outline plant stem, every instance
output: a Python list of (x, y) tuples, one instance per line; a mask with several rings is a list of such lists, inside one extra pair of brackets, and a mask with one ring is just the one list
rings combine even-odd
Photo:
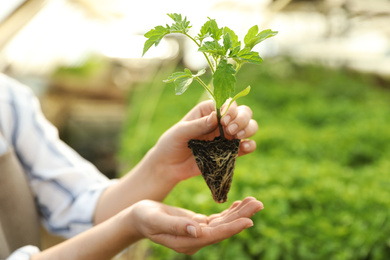
[(197, 76), (194, 78), (206, 89), (214, 100), (215, 100), (215, 97), (213, 93), (209, 87), (202, 81), (204, 80), (202, 80)]
[[(214, 74), (215, 71), (213, 66), (210, 60), (206, 54), (206, 53), (203, 52), (203, 54), (206, 59), (213, 74)], [(191, 39), (198, 47), (201, 47), (201, 45), (192, 37), (186, 33), (183, 34), (185, 35)]]
[(225, 137), (223, 129), (221, 122), (221, 111), (219, 108), (215, 110), (217, 111), (218, 126), (221, 138), (224, 139), (225, 139)]
[[(226, 139), (224, 133), (223, 128), (221, 122), (221, 112), (220, 108), (216, 108), (217, 114), (218, 125), (220, 136), (222, 139)], [(213, 93), (210, 89), (199, 77), (195, 77), (196, 80), (207, 90), (214, 100), (215, 102), (215, 97)], [(213, 74), (215, 73), (215, 70), (208, 56), (203, 51), (203, 54), (206, 59)], [(201, 45), (192, 37), (186, 33), (183, 33), (188, 37), (199, 47), (201, 47)], [(215, 61), (216, 65), (218, 63), (216, 59)]]

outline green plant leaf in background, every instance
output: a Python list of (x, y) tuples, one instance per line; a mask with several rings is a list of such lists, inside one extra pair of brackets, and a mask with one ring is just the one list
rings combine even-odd
[[(148, 246), (145, 250), (148, 260), (170, 259), (175, 260), (202, 260), (206, 259), (243, 260), (313, 260), (369, 260), (390, 259), (389, 241), (390, 227), (390, 181), (390, 133), (388, 125), (390, 118), (390, 91), (379, 83), (374, 75), (357, 73), (347, 69), (335, 69), (312, 65), (306, 65), (279, 58), (267, 60), (267, 66), (243, 66), (237, 77), (236, 90), (251, 85), (250, 95), (245, 96), (245, 102), (254, 112), (253, 118), (261, 124), (258, 134), (252, 136), (259, 147), (250, 155), (239, 157), (230, 195), (230, 204), (247, 196), (253, 196), (264, 202), (265, 208), (253, 217), (254, 226), (223, 242), (203, 248), (192, 256), (177, 253), (172, 250), (148, 241)], [(136, 122), (138, 113), (142, 117), (145, 100), (153, 89), (144, 85), (138, 87), (129, 100), (129, 113), (121, 144), (121, 159), (124, 165), (135, 158), (139, 161), (167, 129), (182, 118), (203, 95), (201, 88), (188, 88), (186, 99), (172, 95), (172, 89), (166, 88), (160, 78), (150, 77), (159, 86), (154, 87), (163, 91), (148, 131), (142, 128), (142, 133), (148, 133), (145, 142), (135, 146), (141, 136), (132, 133), (141, 126)], [(227, 205), (215, 205), (209, 195), (202, 177), (197, 176), (179, 184), (165, 200), (167, 204), (185, 208), (208, 215), (224, 210)], [(161, 73), (167, 75), (174, 71), (184, 71), (182, 67)]]

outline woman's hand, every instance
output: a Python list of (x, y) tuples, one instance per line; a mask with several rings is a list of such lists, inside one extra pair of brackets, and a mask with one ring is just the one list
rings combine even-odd
[(249, 197), (241, 201), (234, 202), (231, 207), (222, 212), (208, 217), (185, 209), (170, 206), (151, 200), (140, 201), (125, 209), (116, 215), (96, 226), (64, 242), (43, 251), (33, 256), (33, 260), (60, 259), (71, 260), (92, 259), (96, 260), (111, 259), (125, 248), (141, 239), (146, 238), (181, 253), (193, 254), (203, 247), (217, 243), (234, 235), (253, 225), (251, 218), (255, 213), (263, 209), (263, 204), (254, 198)]
[[(99, 223), (114, 215), (138, 201), (147, 199), (157, 201), (162, 201), (175, 186), (178, 182), (200, 174), (198, 167), (192, 154), (186, 143), (191, 139), (197, 139), (210, 140), (219, 135), (217, 116), (212, 101), (205, 101), (194, 107), (183, 119), (168, 130), (161, 136), (157, 143), (131, 171), (131, 172), (122, 177), (118, 183), (110, 187), (102, 194), (95, 212), (95, 223)], [(239, 106), (234, 102), (221, 120), (227, 138), (239, 138), (242, 140), (240, 145), (239, 156), (255, 151), (256, 145), (254, 141), (246, 139), (254, 135), (258, 129), (256, 121), (252, 119), (252, 112), (250, 108), (246, 106)]]
[(236, 201), (227, 209), (220, 213), (209, 216), (201, 215), (185, 209), (169, 206), (158, 202), (147, 200), (136, 203), (130, 208), (131, 216), (129, 225), (133, 225), (133, 229), (138, 231), (137, 237), (142, 238), (147, 238), (157, 243), (172, 249), (180, 253), (193, 254), (203, 247), (217, 243), (234, 235), (254, 225), (251, 218), (255, 213), (263, 209), (263, 204), (254, 198), (249, 197), (241, 201)]
[[(201, 174), (197, 166), (190, 150), (187, 146), (189, 139), (211, 140), (219, 135), (217, 116), (212, 101), (205, 101), (196, 106), (179, 122), (163, 134), (154, 148), (154, 157), (159, 159), (159, 164), (166, 168), (168, 173), (177, 177), (178, 181)], [(256, 143), (252, 140), (245, 139), (254, 135), (258, 129), (258, 125), (256, 121), (252, 119), (252, 110), (246, 106), (239, 106), (234, 102), (230, 107), (225, 115), (221, 118), (221, 123), (224, 129), (225, 137), (229, 139), (235, 138), (242, 139), (239, 152), (239, 156), (253, 152), (256, 147)]]

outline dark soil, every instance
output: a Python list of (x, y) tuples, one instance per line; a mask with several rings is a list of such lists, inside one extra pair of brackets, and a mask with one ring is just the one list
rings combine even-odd
[(216, 137), (213, 141), (196, 140), (192, 139), (188, 142), (188, 146), (191, 150), (195, 158), (197, 164), (202, 174), (202, 175), (211, 191), (214, 200), (218, 203), (223, 203), (227, 201), (227, 195), (230, 189), (236, 160), (238, 154), (240, 139), (236, 139), (230, 140), (219, 137)]

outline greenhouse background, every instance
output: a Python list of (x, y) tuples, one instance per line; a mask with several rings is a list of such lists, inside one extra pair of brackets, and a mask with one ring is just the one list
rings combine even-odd
[[(251, 94), (237, 102), (250, 106), (259, 125), (259, 131), (253, 138), (257, 143), (256, 152), (238, 159), (228, 204), (216, 205), (201, 176), (187, 180), (176, 187), (164, 203), (208, 214), (221, 211), (234, 201), (252, 195), (264, 203), (265, 209), (253, 217), (255, 226), (219, 244), (208, 246), (192, 256), (183, 255), (148, 241), (141, 241), (116, 258), (122, 259), (390, 259), (390, 35), (390, 0), (255, 0), (163, 1), (21, 0), (0, 3), (0, 70), (31, 87), (39, 97), (45, 115), (59, 130), (61, 138), (111, 178), (119, 177), (131, 169), (155, 143), (161, 134), (183, 117), (188, 110), (205, 97), (202, 88), (194, 84), (182, 97), (175, 96), (173, 85), (161, 82), (174, 71), (185, 67), (195, 71), (207, 65), (193, 44), (180, 36), (167, 37), (143, 57), (144, 33), (157, 25), (171, 23), (167, 13), (180, 13), (191, 21), (195, 33), (209, 17), (232, 29), (242, 38), (250, 27), (257, 24), (261, 29), (278, 30), (278, 35), (264, 42), (257, 50), (264, 61), (261, 65), (245, 65), (237, 76), (237, 90), (252, 86)], [(44, 245), (49, 246), (62, 239), (46, 236)]]

